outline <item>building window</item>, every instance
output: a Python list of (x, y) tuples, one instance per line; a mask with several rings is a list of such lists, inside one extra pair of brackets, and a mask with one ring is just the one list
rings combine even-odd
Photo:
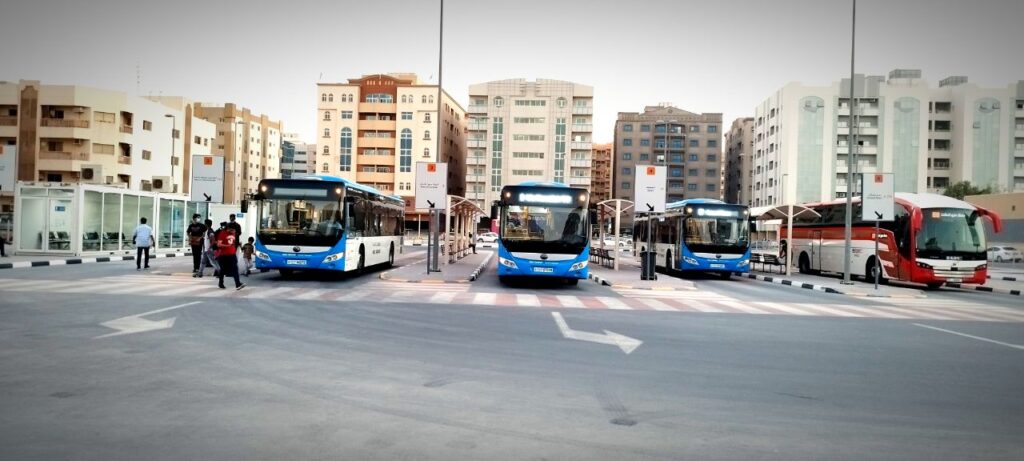
[(641, 124), (640, 127), (640, 131), (643, 132), (650, 132), (651, 130), (651, 126), (648, 124)]
[(689, 154), (688, 159), (690, 161), (699, 161), (699, 156), (696, 154)]
[(152, 131), (152, 123), (153, 122), (144, 120), (143, 123), (143, 130), (146, 131)]
[(423, 140), (429, 140), (431, 139), (429, 130), (425, 130)]
[(411, 112), (401, 112), (401, 119), (404, 120), (413, 120), (413, 113)]
[(631, 182), (623, 182), (622, 184), (622, 188), (623, 190), (627, 190), (631, 189)]
[(339, 153), (340, 157), (340, 167), (341, 171), (352, 171), (352, 133), (350, 128), (342, 128), (340, 135), (341, 140)]
[(321, 101), (323, 102), (327, 102), (327, 94), (325, 93), (324, 92), (321, 96)]
[(324, 145), (322, 150), (322, 154), (327, 155), (329, 154), (329, 146), (325, 145)]
[(698, 185), (693, 183), (689, 183), (691, 184), (687, 184), (687, 189), (691, 191), (695, 191), (698, 189)]
[(683, 176), (681, 168), (671, 168), (670, 171), (670, 176), (673, 177), (681, 177)]
[(406, 128), (401, 131), (400, 148), (400, 172), (411, 172), (412, 144), (412, 134), (411, 130)]
[(342, 111), (341, 114), (341, 118), (344, 119), (352, 119), (353, 117), (353, 112), (351, 111)]
[(323, 120), (325, 121), (329, 121), (331, 120), (331, 116), (329, 111), (325, 111), (323, 115)]
[(334, 102), (334, 98), (333, 93), (329, 93), (331, 94), (328, 94), (328, 102)]
[(650, 139), (643, 138), (645, 139), (640, 139), (640, 145), (643, 146), (650, 146)]
[(428, 111), (427, 113), (424, 113), (424, 118), (423, 122), (426, 123), (431, 123), (431, 115)]
[(430, 156), (430, 149), (427, 147), (425, 147), (423, 151), (423, 158), (429, 158)]
[(713, 177), (718, 175), (718, 174), (717, 170), (711, 169), (707, 169), (706, 172), (706, 176), (709, 177)]
[(707, 132), (710, 133), (717, 133), (717, 126), (715, 125), (708, 125), (707, 128)]
[(499, 96), (500, 97), (496, 97), (493, 99), (493, 103), (495, 107), (503, 107), (504, 103), (504, 99), (503, 98)]
[(633, 125), (631, 124), (624, 124), (623, 127), (623, 131), (626, 132), (632, 132), (633, 130)]
[(567, 106), (567, 102), (566, 98), (562, 97), (559, 97), (556, 101), (557, 107), (561, 108), (565, 108)]
[(622, 170), (622, 174), (624, 175), (628, 175), (632, 174), (632, 169), (629, 167), (623, 167)]
[(699, 147), (699, 140), (695, 139), (691, 139), (689, 142), (689, 146), (692, 147)]
[(713, 139), (709, 139), (708, 141), (707, 139), (707, 147), (717, 147), (717, 140)]
[(670, 157), (670, 162), (677, 163), (682, 163), (683, 161), (683, 155), (681, 154), (671, 154)]
[(715, 162), (716, 160), (716, 155), (714, 154), (707, 154), (706, 159), (706, 161), (711, 162)]
[(690, 131), (691, 133), (700, 132), (700, 128), (699, 125), (690, 125)]
[(649, 154), (647, 153), (641, 153), (639, 157), (639, 160), (642, 161), (648, 161), (649, 159)]
[(632, 160), (632, 154), (628, 152), (626, 152), (622, 154), (622, 159), (625, 160)]
[(706, 184), (706, 186), (705, 190), (708, 192), (712, 192), (716, 191), (716, 185), (714, 184)]
[(630, 138), (624, 138), (622, 144), (624, 146), (632, 146), (633, 144), (633, 140)]

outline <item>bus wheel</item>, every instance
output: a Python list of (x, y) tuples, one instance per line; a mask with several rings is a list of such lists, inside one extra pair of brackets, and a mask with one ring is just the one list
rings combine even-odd
[[(872, 256), (868, 261), (865, 268), (865, 275), (866, 273), (865, 281), (869, 283), (873, 283), (875, 279), (876, 272), (882, 269), (876, 264), (876, 259)], [(880, 272), (878, 277), (879, 283), (885, 283), (886, 279), (884, 276), (884, 272)]]
[(930, 282), (932, 283), (927, 283), (927, 285), (928, 289), (932, 290), (936, 290), (940, 288), (943, 284), (942, 282)]
[(726, 271), (728, 272), (723, 272), (719, 274), (722, 280), (728, 280), (731, 278), (732, 274), (732, 272), (730, 272)]
[(570, 278), (566, 280), (566, 283), (571, 286), (575, 286), (578, 285), (579, 279), (574, 278)]
[(808, 274), (811, 272), (809, 258), (806, 253), (801, 253), (799, 260), (798, 267), (798, 271), (802, 274)]
[(392, 242), (389, 253), (389, 258), (387, 264), (388, 267), (392, 267), (394, 264), (394, 246)]

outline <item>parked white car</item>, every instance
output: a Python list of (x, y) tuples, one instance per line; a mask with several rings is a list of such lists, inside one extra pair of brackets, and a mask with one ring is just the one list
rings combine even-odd
[(477, 240), (478, 243), (496, 243), (499, 237), (497, 233), (491, 232), (486, 232), (478, 235)]
[(989, 261), (1002, 262), (1020, 262), (1024, 256), (1021, 251), (1014, 247), (1006, 246), (994, 246), (987, 249), (987, 257)]
[[(624, 249), (630, 247), (632, 244), (632, 242), (621, 237), (617, 245), (619, 249)], [(605, 237), (603, 241), (605, 247), (612, 247), (616, 246), (616, 243), (614, 237)]]

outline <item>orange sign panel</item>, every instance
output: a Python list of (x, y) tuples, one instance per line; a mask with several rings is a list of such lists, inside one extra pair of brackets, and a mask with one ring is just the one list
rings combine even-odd
[(203, 164), (208, 166), (212, 166), (214, 162), (213, 161), (213, 157), (204, 157), (203, 160)]
[(435, 173), (437, 168), (436, 164), (432, 163), (431, 163), (427, 165), (427, 172), (434, 173)]
[(877, 183), (883, 183), (884, 179), (884, 176), (881, 174), (875, 174), (874, 177), (874, 182)]
[(646, 168), (646, 173), (648, 176), (652, 176), (656, 174), (656, 168), (652, 166), (650, 166)]

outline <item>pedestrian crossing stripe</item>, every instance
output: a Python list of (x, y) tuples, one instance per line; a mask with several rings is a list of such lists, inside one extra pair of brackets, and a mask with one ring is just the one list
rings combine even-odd
[[(183, 277), (189, 283), (167, 282), (165, 277), (126, 276), (73, 281), (51, 280), (0, 279), (0, 291), (22, 292), (107, 294), (114, 295), (167, 296), (250, 300), (269, 299), (291, 300), (297, 302), (328, 302), (343, 305), (361, 303), (419, 303), (445, 305), (468, 305), (488, 307), (518, 307), (538, 309), (564, 309), (628, 310), (709, 314), (741, 314), (763, 316), (794, 316), (1002, 322), (1024, 322), (1024, 310), (959, 302), (956, 307), (933, 306), (914, 299), (888, 300), (870, 305), (850, 305), (839, 303), (786, 303), (759, 301), (743, 301), (721, 294), (688, 292), (684, 295), (665, 291), (661, 297), (626, 297), (469, 291), (469, 285), (439, 284), (429, 294), (401, 283), (381, 285), (377, 283), (361, 286), (359, 292), (348, 288), (312, 288), (297, 286), (248, 287), (241, 291), (217, 288), (215, 283)], [(454, 286), (456, 290), (444, 290)]]

